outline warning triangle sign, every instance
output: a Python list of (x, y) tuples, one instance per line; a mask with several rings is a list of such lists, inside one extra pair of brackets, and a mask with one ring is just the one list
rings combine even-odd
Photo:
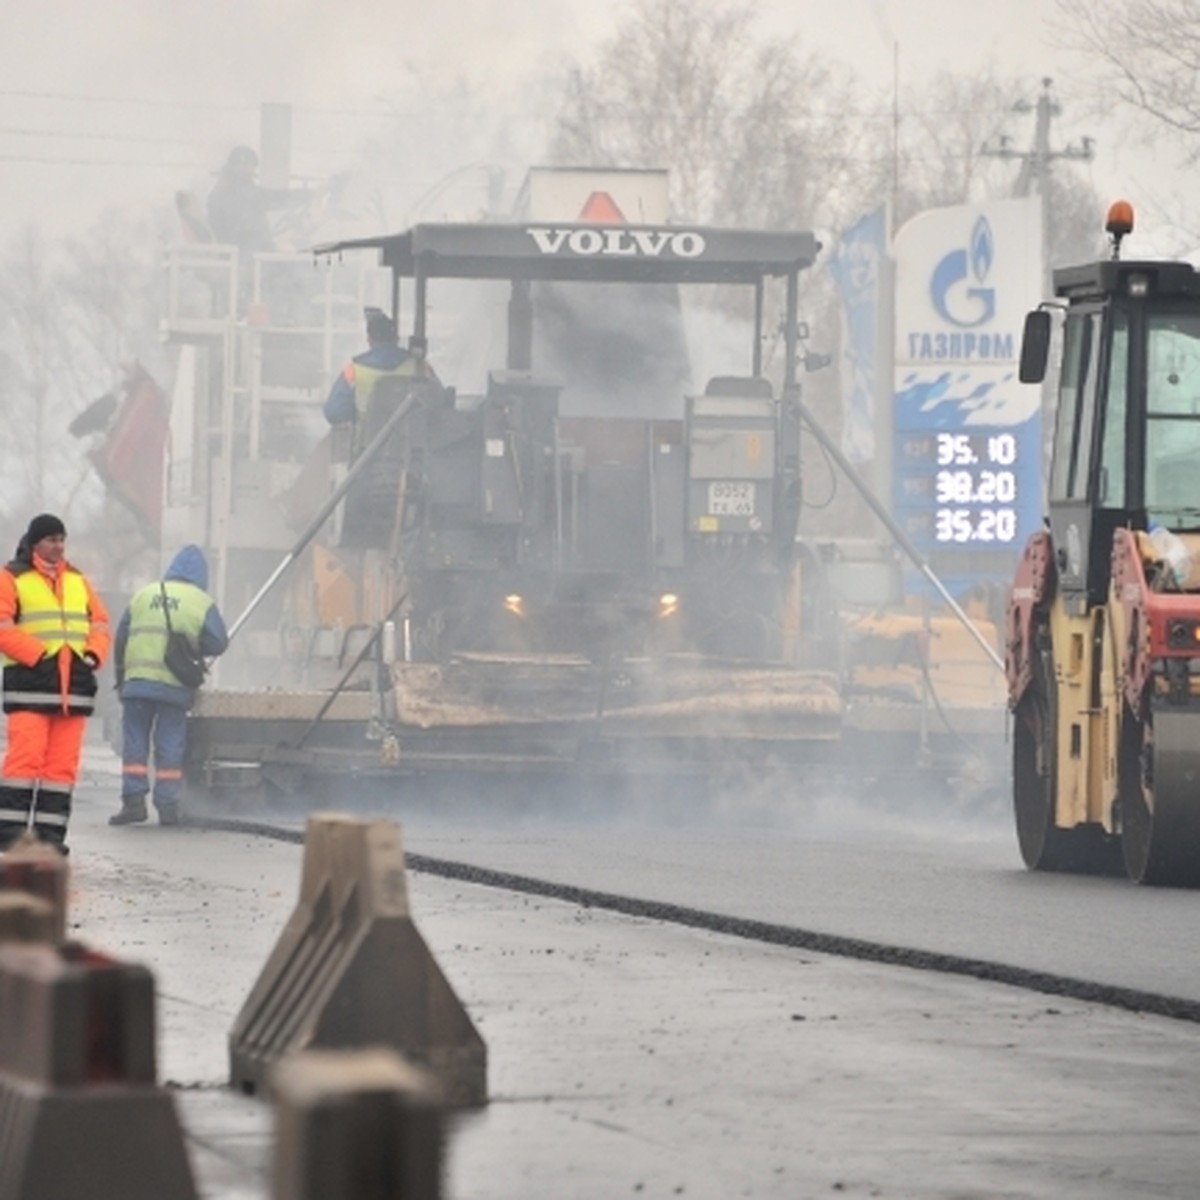
[(628, 224), (625, 216), (610, 195), (604, 191), (593, 191), (588, 198), (581, 210), (578, 219), (583, 222), (607, 224)]

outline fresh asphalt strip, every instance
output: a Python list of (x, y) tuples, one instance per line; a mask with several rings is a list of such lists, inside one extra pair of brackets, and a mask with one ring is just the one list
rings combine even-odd
[[(405, 863), (411, 870), (449, 879), (562, 901), (570, 904), (701, 929), (759, 943), (782, 946), (865, 961), (951, 975), (960, 975), (1055, 996), (1200, 1024), (1200, 1001), (1092, 982), (1001, 963), (876, 942), (732, 916), (662, 902), (617, 895), (437, 858), (405, 853)], [(232, 819), (189, 817), (186, 824), (195, 828), (244, 834), (303, 845), (305, 830)]]

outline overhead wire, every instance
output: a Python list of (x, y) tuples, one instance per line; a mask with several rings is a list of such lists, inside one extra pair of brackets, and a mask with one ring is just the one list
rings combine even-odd
[(187, 162), (151, 162), (144, 160), (89, 159), (58, 157), (49, 157), (33, 155), (11, 155), (0, 153), (0, 162), (21, 163), (60, 166), (113, 167), (127, 167), (143, 169), (185, 170), (194, 165)]
[[(141, 108), (156, 108), (198, 111), (227, 112), (259, 112), (263, 106), (256, 102), (225, 103), (212, 101), (186, 100), (175, 100), (152, 97), (128, 95), (99, 95), (54, 91), (42, 91), (0, 88), (0, 99), (31, 99), (73, 103), (135, 105)], [(287, 106), (295, 111), (319, 115), (352, 118), (372, 117), (383, 118), (417, 116), (416, 112), (405, 112), (385, 106), (373, 109), (353, 108), (340, 108), (295, 103)]]
[(151, 144), (171, 145), (190, 144), (204, 144), (204, 139), (195, 138), (159, 137), (136, 134), (113, 133), (57, 129), (34, 129), (23, 127), (14, 127), (0, 126), (0, 135), (23, 137), (35, 137), (92, 141), (126, 141)]
[[(131, 95), (96, 95), (85, 93), (0, 88), (0, 99), (32, 99), (94, 104), (98, 103), (136, 105), (140, 107), (182, 109), (197, 111), (258, 112), (262, 106), (259, 102), (224, 102), (189, 100), (177, 100)], [(378, 108), (344, 108), (294, 103), (289, 105), (294, 111), (351, 118), (371, 117), (386, 118), (420, 116), (417, 110), (406, 111), (384, 105)], [(838, 107), (837, 116), (853, 117), (861, 121), (891, 122), (895, 117), (890, 108), (857, 107)], [(901, 112), (904, 118), (926, 117), (937, 118), (961, 115), (960, 108), (908, 107)], [(829, 114), (824, 112), (797, 115), (801, 122), (827, 121)]]

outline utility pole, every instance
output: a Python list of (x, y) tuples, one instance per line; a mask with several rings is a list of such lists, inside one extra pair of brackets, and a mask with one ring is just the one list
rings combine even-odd
[(985, 156), (1021, 161), (1021, 165), (1012, 193), (1014, 197), (1026, 197), (1036, 193), (1041, 199), (1042, 260), (1043, 294), (1050, 295), (1050, 236), (1052, 224), (1050, 218), (1050, 182), (1052, 161), (1059, 159), (1090, 161), (1094, 158), (1094, 140), (1086, 136), (1057, 150), (1050, 148), (1050, 129), (1052, 120), (1061, 114), (1061, 107), (1052, 93), (1052, 80), (1046, 76), (1042, 81), (1042, 91), (1035, 101), (1020, 100), (1013, 107), (1013, 111), (1021, 113), (1035, 112), (1035, 128), (1032, 148), (1026, 151), (1015, 150), (1008, 135), (1001, 135), (985, 143), (980, 152)]
[[(1012, 108), (1019, 113), (1035, 112), (1035, 127), (1033, 145), (1029, 151), (1015, 151), (1007, 134), (988, 141), (981, 149), (982, 155), (1006, 159), (1019, 159), (1021, 164), (1012, 194), (1019, 198), (1037, 194), (1040, 200), (1041, 248), (1041, 295), (1048, 298), (1054, 294), (1051, 264), (1051, 166), (1055, 159), (1091, 161), (1094, 156), (1094, 140), (1086, 136), (1057, 150), (1051, 148), (1050, 127), (1053, 119), (1061, 114), (1061, 107), (1051, 92), (1052, 80), (1044, 76), (1041, 91), (1035, 103), (1021, 99)], [(1050, 442), (1054, 419), (1055, 382), (1048, 376), (1042, 383), (1041, 405), (1043, 416), (1043, 488), (1045, 483), (1050, 461)]]

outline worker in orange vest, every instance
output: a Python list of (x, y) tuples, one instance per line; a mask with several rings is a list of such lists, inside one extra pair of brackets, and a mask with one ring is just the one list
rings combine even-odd
[(67, 854), (66, 838), (87, 716), (92, 714), (97, 687), (96, 674), (111, 644), (106, 608), (87, 578), (65, 560), (66, 527), (56, 515), (45, 513), (33, 517), (13, 559), (0, 572), (0, 652), (3, 656), (3, 708), (7, 716), (7, 750), (0, 773), (0, 851), (14, 843), (31, 823), (36, 837)]

